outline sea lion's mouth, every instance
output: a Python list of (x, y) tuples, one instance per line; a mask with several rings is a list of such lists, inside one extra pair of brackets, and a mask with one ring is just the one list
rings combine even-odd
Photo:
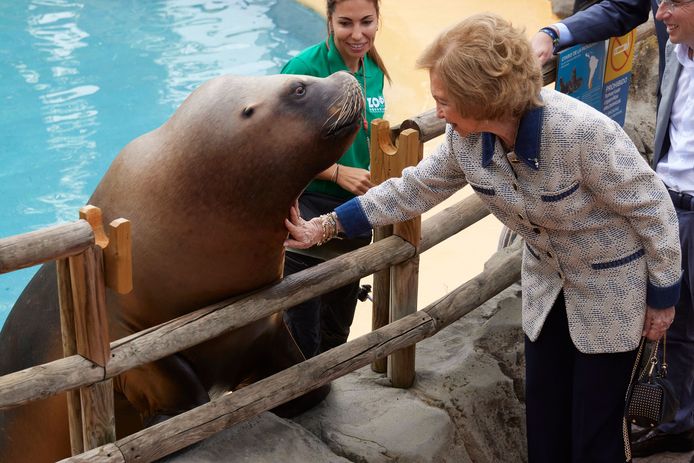
[(351, 120), (344, 120), (343, 118), (341, 123), (331, 124), (325, 134), (324, 138), (333, 138), (342, 137), (349, 133), (355, 132), (359, 127), (360, 118), (358, 112), (356, 116), (349, 119)]
[(353, 78), (345, 89), (328, 108), (329, 116), (323, 126), (325, 138), (334, 137), (341, 137), (358, 130), (360, 122), (366, 122), (364, 111), (365, 106), (363, 96), (359, 86)]

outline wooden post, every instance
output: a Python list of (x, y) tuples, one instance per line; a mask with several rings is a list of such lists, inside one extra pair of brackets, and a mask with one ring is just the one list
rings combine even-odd
[(131, 224), (128, 220), (120, 218), (110, 222), (109, 244), (104, 250), (104, 269), (106, 282), (106, 286), (121, 294), (127, 294), (133, 289), (132, 272)]
[[(388, 324), (389, 320), (390, 290), (390, 266), (373, 274), (372, 311), (372, 332)], [(392, 235), (393, 226), (378, 227), (374, 231), (374, 243)], [(375, 360), (371, 365), (372, 370), (379, 373), (386, 373), (387, 369), (387, 358), (383, 357)]]
[[(110, 269), (108, 286), (120, 292), (129, 292), (132, 288), (130, 237), (130, 222), (120, 219), (111, 223), (112, 238), (107, 237), (103, 227), (101, 210), (93, 206), (87, 206), (80, 209), (80, 218), (87, 221), (93, 230), (95, 244), (79, 254), (57, 262), (64, 356), (78, 354), (105, 369), (110, 357), (110, 345), (105, 294), (107, 284), (105, 270), (104, 259), (108, 260), (106, 268)], [(68, 393), (68, 410), (72, 455), (114, 442), (116, 438), (113, 387), (112, 378)]]
[[(74, 309), (69, 264), (68, 259), (60, 259), (56, 261), (57, 278), (60, 312), (63, 352), (64, 358), (77, 354), (74, 314)], [(80, 394), (79, 390), (71, 390), (66, 392), (68, 405), (69, 432), (70, 436), (71, 452), (73, 456), (82, 453), (84, 450), (82, 435), (82, 424)]]
[[(372, 120), (371, 130), (372, 142), (370, 148), (370, 172), (372, 183), (378, 185), (392, 176), (389, 172), (389, 165), (387, 158), (396, 152), (391, 142), (390, 135), (389, 122), (381, 119)], [(373, 274), (372, 332), (388, 324), (389, 320), (390, 292), (390, 266)], [(374, 231), (374, 242), (384, 239), (392, 235), (393, 230), (392, 226), (377, 227)], [(379, 358), (371, 364), (372, 371), (381, 373), (387, 373), (387, 358)]]
[[(414, 257), (400, 264), (393, 266), (391, 270), (390, 323), (417, 312), (419, 256)], [(415, 377), (415, 344), (396, 351), (388, 357), (388, 375), (394, 387), (407, 388), (411, 386)], [(406, 129), (399, 134), (398, 141), (398, 156), (394, 157), (392, 170), (393, 174), (399, 176), (406, 167), (417, 165), (422, 158), (423, 146), (419, 139), (419, 133), (411, 129)], [(418, 250), (421, 239), (421, 216), (405, 222), (395, 224), (393, 233), (399, 236), (410, 243)]]
[[(110, 356), (110, 345), (106, 307), (102, 249), (96, 245), (79, 255), (69, 258), (73, 305), (75, 310), (74, 322), (77, 353), (96, 364), (105, 368)], [(115, 423), (112, 380), (110, 379), (80, 389), (81, 407), (82, 435), (84, 450), (89, 450), (115, 441)]]
[[(418, 256), (398, 266), (382, 270), (374, 275), (372, 330), (379, 329), (386, 324), (416, 311), (417, 293)], [(398, 138), (397, 149), (393, 144), (390, 127), (388, 121), (377, 119), (372, 122), (371, 167), (371, 176), (373, 184), (379, 184), (391, 177), (399, 177), (405, 167), (416, 165), (422, 159), (423, 145), (419, 140), (419, 133), (411, 129), (402, 130)], [(379, 359), (372, 364), (372, 370), (379, 372), (388, 372), (393, 385), (397, 387), (409, 387), (414, 379), (414, 346), (394, 354), (388, 359)], [(395, 234), (418, 247), (421, 235), (421, 217), (390, 227), (380, 227), (375, 230), (374, 242)]]
[(105, 367), (110, 355), (109, 337), (105, 301), (105, 293), (102, 264), (101, 249), (95, 246), (76, 256), (71, 256), (69, 260), (75, 327), (77, 353), (100, 366)]

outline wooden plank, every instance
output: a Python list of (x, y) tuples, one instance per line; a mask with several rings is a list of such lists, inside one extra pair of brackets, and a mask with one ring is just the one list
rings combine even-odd
[(113, 221), (109, 224), (110, 231), (109, 236), (110, 238), (108, 246), (104, 249), (104, 269), (106, 280), (106, 286), (121, 294), (126, 294), (133, 290), (132, 265), (132, 253), (131, 222), (125, 219), (121, 218)]
[[(423, 147), (419, 140), (419, 135), (417, 131), (410, 129), (406, 129), (399, 134), (398, 141), (398, 154), (390, 158), (390, 172), (393, 177), (400, 177), (405, 168), (417, 165), (422, 160)], [(417, 248), (421, 239), (421, 216), (407, 221), (394, 224), (394, 228), (393, 233), (401, 237), (412, 244)]]
[(376, 119), (372, 121), (371, 128), (370, 163), (370, 175), (372, 182), (377, 185), (389, 178), (393, 176), (390, 170), (390, 158), (398, 152), (393, 144), (390, 134), (390, 126), (388, 121), (381, 119)]
[[(416, 256), (391, 268), (391, 298), (390, 315), (391, 323), (417, 312), (419, 257)], [(415, 345), (413, 344), (392, 353), (388, 358), (387, 372), (392, 386), (400, 388), (410, 388), (415, 378)]]
[(97, 246), (92, 246), (79, 255), (69, 258), (73, 300), (75, 315), (75, 326), (77, 353), (82, 356), (105, 368), (110, 356), (108, 325), (106, 310), (102, 260), (101, 249)]
[[(60, 308), (61, 331), (63, 350), (63, 356), (68, 357), (77, 354), (74, 314), (69, 263), (67, 259), (58, 259), (56, 264), (59, 304)], [(84, 452), (84, 446), (82, 436), (82, 421), (80, 395), (79, 390), (71, 390), (67, 392), (68, 419), (71, 448), (71, 454), (76, 455)]]
[(12, 373), (0, 377), (0, 409), (7, 409), (33, 401), (43, 399), (73, 389), (97, 382), (104, 378), (105, 369), (78, 355), (74, 355), (38, 366), (32, 367)]
[(418, 132), (421, 143), (424, 143), (433, 139), (443, 134), (445, 130), (445, 120), (437, 118), (436, 108), (434, 108), (404, 121), (398, 126), (398, 133), (399, 133), (407, 129), (412, 129)]
[[(390, 267), (387, 267), (373, 274), (372, 311), (372, 332), (388, 324), (389, 320), (390, 292)], [(377, 242), (392, 235), (392, 226), (379, 227), (374, 230), (374, 242)], [(376, 372), (383, 373), (387, 372), (387, 358), (375, 359), (371, 366), (372, 370)]]
[(93, 244), (94, 238), (91, 228), (85, 220), (71, 223), (53, 226), (40, 230), (6, 238), (0, 239), (0, 274), (29, 267), (80, 253)]
[(113, 380), (109, 379), (90, 386), (85, 387), (80, 390), (82, 406), (83, 438), (85, 450), (90, 450), (106, 444), (115, 442), (116, 436), (114, 409), (114, 403)]

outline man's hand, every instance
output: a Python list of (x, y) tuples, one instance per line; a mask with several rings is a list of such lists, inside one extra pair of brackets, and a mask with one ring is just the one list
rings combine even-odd
[(552, 38), (547, 34), (543, 32), (538, 32), (531, 38), (531, 46), (539, 60), (541, 65), (544, 65), (548, 60), (552, 58), (553, 54), (553, 45)]

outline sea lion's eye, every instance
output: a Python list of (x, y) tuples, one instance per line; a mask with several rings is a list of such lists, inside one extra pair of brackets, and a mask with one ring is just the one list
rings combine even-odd
[(306, 92), (306, 88), (302, 85), (300, 85), (296, 87), (294, 91), (294, 94), (298, 96), (303, 96)]
[(252, 107), (245, 107), (242, 112), (243, 117), (248, 118), (249, 118), (253, 115), (254, 111), (254, 108)]

